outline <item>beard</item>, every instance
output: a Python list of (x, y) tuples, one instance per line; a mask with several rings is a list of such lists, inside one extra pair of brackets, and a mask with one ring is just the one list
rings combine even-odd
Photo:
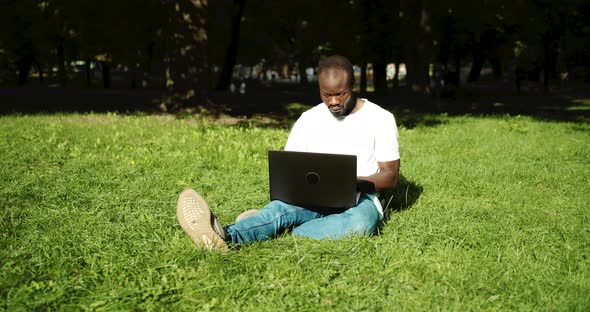
[(350, 114), (355, 107), (357, 101), (357, 97), (355, 93), (351, 93), (353, 94), (341, 105), (336, 105), (332, 106), (328, 105), (328, 107), (333, 116), (338, 118), (343, 117), (344, 117)]

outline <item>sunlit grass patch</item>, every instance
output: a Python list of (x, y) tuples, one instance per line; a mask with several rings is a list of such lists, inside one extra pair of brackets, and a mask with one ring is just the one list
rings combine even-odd
[(386, 310), (442, 309), (463, 310), (587, 310), (590, 305), (590, 218), (587, 213), (590, 200), (590, 126), (586, 123), (543, 122), (522, 116), (489, 118), (433, 116), (407, 116), (399, 112), (403, 180), (396, 193), (395, 211), (378, 236), (335, 241), (313, 241), (282, 234), (277, 240), (256, 243), (226, 254), (210, 254), (198, 251), (176, 223), (175, 206), (178, 193), (188, 187), (199, 189), (224, 225), (230, 222), (243, 210), (260, 207), (268, 201), (267, 150), (283, 148), (289, 130), (282, 127), (258, 127), (256, 123), (244, 123), (233, 126), (213, 125), (210, 120), (188, 117), (103, 114), (0, 117), (0, 309), (11, 310), (294, 310)]

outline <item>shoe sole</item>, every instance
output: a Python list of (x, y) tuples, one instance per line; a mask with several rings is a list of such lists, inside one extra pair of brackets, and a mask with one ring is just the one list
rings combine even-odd
[(182, 228), (190, 237), (198, 248), (210, 251), (215, 250), (225, 251), (228, 250), (226, 242), (214, 231), (212, 223), (213, 221), (213, 216), (208, 205), (202, 196), (197, 192), (191, 189), (187, 189), (180, 194), (177, 203), (177, 219)]

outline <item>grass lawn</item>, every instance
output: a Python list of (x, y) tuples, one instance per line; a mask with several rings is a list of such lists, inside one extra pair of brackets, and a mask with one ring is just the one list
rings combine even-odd
[(286, 235), (224, 254), (198, 252), (176, 221), (175, 208), (177, 196), (184, 188), (193, 187), (202, 193), (223, 224), (231, 222), (241, 211), (262, 206), (268, 201), (266, 151), (283, 147), (289, 129), (257, 126), (216, 126), (199, 119), (141, 115), (89, 114), (81, 115), (0, 116), (0, 310), (153, 310), (284, 311), (351, 310), (529, 310), (590, 311), (590, 125), (586, 123), (543, 122), (527, 117), (432, 117), (436, 122), (411, 128), (400, 127), (403, 179), (393, 204), (396, 210), (377, 236), (339, 241), (312, 241)]

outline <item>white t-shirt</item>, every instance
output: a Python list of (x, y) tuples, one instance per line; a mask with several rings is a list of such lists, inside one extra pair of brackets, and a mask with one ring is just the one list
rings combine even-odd
[[(365, 99), (361, 99), (365, 104), (356, 112), (344, 117), (335, 118), (324, 103), (319, 104), (303, 113), (294, 125), (288, 139), (284, 150), (310, 152), (357, 155), (357, 176), (367, 176), (378, 172), (378, 162), (385, 162), (399, 159), (398, 133), (395, 119), (392, 113)], [(383, 209), (377, 197), (373, 195), (367, 194), (372, 198), (381, 214), (383, 214)]]

